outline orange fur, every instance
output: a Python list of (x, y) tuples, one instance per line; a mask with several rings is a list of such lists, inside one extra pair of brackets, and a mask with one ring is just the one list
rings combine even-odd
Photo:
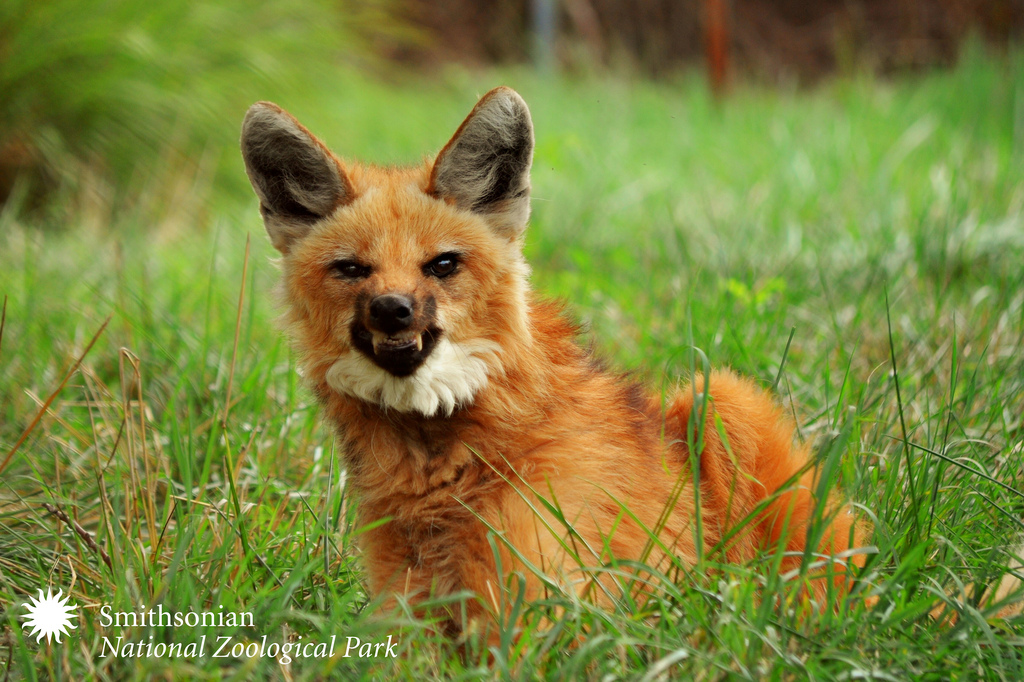
[[(617, 596), (615, 581), (603, 577), (596, 586), (562, 544), (575, 548), (585, 566), (599, 566), (612, 559), (645, 561), (663, 570), (671, 559), (652, 542), (652, 532), (674, 557), (691, 566), (742, 520), (754, 515), (724, 546), (725, 559), (745, 562), (765, 550), (784, 551), (783, 570), (799, 567), (808, 525), (817, 504), (824, 504), (831, 524), (815, 554), (832, 556), (848, 550), (858, 535), (851, 514), (835, 502), (813, 500), (813, 469), (798, 475), (807, 462), (807, 448), (793, 448), (793, 426), (760, 387), (725, 370), (711, 373), (699, 473), (701, 507), (695, 509), (694, 472), (688, 427), (695, 413), (693, 386), (683, 386), (663, 405), (639, 384), (600, 368), (577, 341), (578, 331), (559, 307), (530, 294), (519, 234), (493, 229), (488, 213), (433, 192), (431, 163), (413, 169), (383, 169), (332, 158), (344, 181), (341, 206), (321, 218), (283, 251), (282, 295), (287, 329), (297, 348), (304, 377), (342, 437), (350, 484), (357, 495), (360, 524), (388, 519), (359, 536), (370, 589), (375, 594), (406, 593), (414, 601), (467, 589), (481, 596), (469, 606), (471, 619), (498, 609), (507, 574), (522, 570), (530, 599), (542, 594), (542, 583), (529, 566), (606, 600)], [(328, 373), (338, 359), (357, 352), (348, 329), (365, 319), (365, 300), (396, 290), (417, 301), (432, 300), (444, 338), (456, 343), (488, 343), (497, 350), (486, 356), (487, 383), (448, 414), (400, 410), (335, 389)], [(427, 275), (423, 263), (450, 249), (460, 253), (458, 275), (443, 279)], [(332, 274), (331, 263), (351, 255), (369, 268), (366, 278), (345, 281)], [(574, 536), (540, 504), (538, 496), (554, 501), (574, 528)], [(501, 575), (487, 533), (497, 530)], [(835, 559), (835, 585), (843, 587), (843, 560)], [(812, 583), (812, 592), (821, 597), (828, 586), (820, 578)], [(704, 546), (699, 553), (695, 528), (698, 512)], [(512, 96), (495, 90), (473, 112), (487, 105), (489, 97)], [(705, 378), (695, 378), (697, 391), (704, 392)], [(794, 477), (798, 482), (777, 494), (781, 486)]]

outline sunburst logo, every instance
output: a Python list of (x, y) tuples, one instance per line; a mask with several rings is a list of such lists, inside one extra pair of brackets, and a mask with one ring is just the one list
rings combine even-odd
[(40, 589), (38, 599), (30, 597), (31, 603), (25, 605), (27, 614), (22, 616), (26, 621), (22, 628), (32, 628), (28, 636), (36, 635), (37, 644), (44, 635), (49, 643), (53, 637), (57, 642), (61, 644), (61, 635), (68, 635), (68, 629), (77, 629), (77, 626), (71, 624), (71, 619), (78, 617), (73, 611), (78, 607), (74, 604), (68, 604), (70, 596), (66, 597), (62, 600), (62, 589), (54, 596), (49, 588), (45, 597)]

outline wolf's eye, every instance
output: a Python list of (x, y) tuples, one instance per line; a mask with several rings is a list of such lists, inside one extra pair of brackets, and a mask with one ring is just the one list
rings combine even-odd
[(362, 279), (370, 275), (371, 267), (364, 265), (352, 260), (339, 260), (331, 263), (330, 268), (336, 275), (348, 279)]
[(459, 254), (455, 253), (445, 253), (438, 256), (424, 266), (424, 273), (438, 278), (444, 278), (454, 273), (459, 263)]

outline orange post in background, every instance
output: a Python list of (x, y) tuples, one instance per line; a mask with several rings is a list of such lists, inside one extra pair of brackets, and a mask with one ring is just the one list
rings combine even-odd
[(705, 0), (705, 32), (708, 75), (712, 90), (716, 97), (723, 96), (727, 85), (728, 75), (729, 40), (727, 0)]

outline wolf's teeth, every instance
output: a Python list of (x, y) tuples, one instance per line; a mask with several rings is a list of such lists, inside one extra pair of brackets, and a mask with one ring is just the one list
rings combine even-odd
[(372, 341), (373, 351), (375, 355), (379, 353), (382, 346), (389, 346), (401, 345), (413, 340), (417, 351), (422, 351), (423, 345), (422, 334), (413, 332), (402, 332), (394, 335), (390, 335), (380, 332), (373, 331), (372, 334)]
[(378, 354), (380, 345), (388, 338), (385, 334), (377, 332), (373, 332), (372, 337), (373, 350), (375, 355)]

